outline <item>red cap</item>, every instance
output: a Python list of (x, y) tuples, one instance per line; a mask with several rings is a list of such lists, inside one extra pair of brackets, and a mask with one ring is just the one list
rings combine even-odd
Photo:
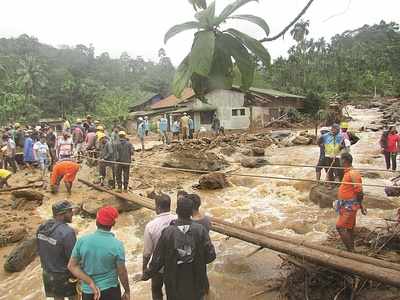
[(107, 207), (103, 207), (98, 210), (96, 220), (99, 224), (106, 226), (110, 226), (114, 225), (115, 220), (117, 219), (119, 214), (117, 210), (114, 207), (110, 206), (105, 206)]

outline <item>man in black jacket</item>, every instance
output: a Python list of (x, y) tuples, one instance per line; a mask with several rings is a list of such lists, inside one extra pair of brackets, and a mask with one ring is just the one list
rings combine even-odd
[[(116, 166), (116, 179), (119, 191), (122, 192), (122, 182), (124, 187), (124, 191), (127, 192), (128, 189), (130, 165), (132, 161), (133, 149), (134, 151), (132, 144), (128, 140), (124, 131), (120, 131), (119, 134), (120, 141), (116, 148), (117, 149), (116, 158), (117, 163)], [(123, 176), (123, 181), (122, 179)]]
[(67, 224), (72, 222), (73, 212), (74, 205), (67, 201), (61, 201), (56, 203), (52, 206), (53, 218), (49, 220), (40, 226), (37, 231), (37, 235), (38, 251), (43, 271), (43, 280), (46, 297), (52, 297), (56, 300), (63, 300), (66, 296), (70, 300), (77, 300), (78, 296), (76, 290), (76, 281), (68, 270), (67, 265), (71, 255), (74, 246), (76, 242), (76, 236), (75, 231)]
[(168, 300), (202, 300), (209, 290), (206, 265), (215, 260), (216, 256), (215, 250), (208, 233), (204, 226), (191, 220), (193, 204), (191, 200), (186, 197), (177, 199), (177, 209), (178, 219), (166, 228), (163, 231), (159, 240), (148, 269), (143, 274), (142, 280), (147, 280), (155, 276), (160, 269), (164, 267), (164, 280)]
[(109, 182), (111, 187), (115, 189), (115, 176), (114, 157), (115, 157), (114, 153), (114, 149), (112, 144), (106, 135), (102, 136), (99, 142), (99, 159), (101, 160), (99, 163), (99, 169), (100, 181), (101, 185), (104, 185), (105, 180), (107, 177), (107, 168), (110, 168), (112, 173), (112, 182)]

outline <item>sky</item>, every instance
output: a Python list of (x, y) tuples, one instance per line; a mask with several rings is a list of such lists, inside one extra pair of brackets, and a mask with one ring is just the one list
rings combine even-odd
[[(3, 12), (0, 21), (0, 37), (16, 37), (24, 33), (38, 38), (40, 42), (58, 47), (62, 45), (93, 44), (97, 56), (106, 51), (113, 57), (119, 57), (124, 50), (132, 57), (141, 56), (147, 59), (155, 60), (161, 47), (165, 48), (174, 65), (178, 65), (190, 50), (194, 31), (189, 31), (174, 37), (165, 46), (162, 39), (165, 33), (172, 25), (194, 20), (194, 10), (187, 0), (23, 0), (1, 0), (1, 7)], [(400, 22), (400, 0), (315, 0), (303, 18), (310, 21), (310, 37), (315, 38), (324, 37), (327, 41), (333, 36), (346, 30), (358, 28), (365, 24), (373, 24), (382, 20)], [(300, 12), (308, 0), (259, 0), (259, 2), (251, 2), (236, 12), (242, 14), (253, 14), (264, 18), (270, 26), (271, 35), (278, 33)], [(287, 51), (294, 42), (288, 32), (284, 38), (264, 44), (274, 58), (286, 55)], [(234, 20), (224, 25), (225, 29), (233, 26), (257, 38), (263, 38), (263, 31), (251, 23)], [(216, 0), (217, 13), (234, 0)]]

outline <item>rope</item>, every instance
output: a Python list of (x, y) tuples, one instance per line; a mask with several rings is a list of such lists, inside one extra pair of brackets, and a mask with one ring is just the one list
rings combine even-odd
[[(128, 163), (109, 161), (104, 160), (100, 159), (87, 157), (82, 155), (81, 157), (88, 158), (96, 161), (114, 164), (126, 165), (133, 166), (134, 164), (147, 167), (176, 171), (195, 173), (209, 174), (210, 172), (208, 171), (192, 169), (177, 168), (160, 166), (143, 163), (136, 162)], [(260, 175), (239, 173), (230, 173), (229, 176), (247, 177), (256, 178), (269, 179), (291, 181), (309, 182), (316, 183), (321, 183), (321, 181), (311, 179), (307, 179), (290, 177), (284, 177), (264, 175)], [(387, 187), (386, 185), (370, 184), (351, 182), (341, 182), (343, 184), (364, 186), (367, 187), (378, 187), (383, 188)], [(340, 182), (333, 181), (323, 181), (323, 183), (337, 184)]]

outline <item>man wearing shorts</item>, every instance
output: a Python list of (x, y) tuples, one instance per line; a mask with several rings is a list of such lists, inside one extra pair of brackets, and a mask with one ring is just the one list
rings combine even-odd
[(51, 193), (57, 193), (62, 179), (64, 182), (68, 193), (71, 194), (72, 184), (75, 179), (76, 175), (78, 172), (80, 167), (79, 164), (74, 161), (70, 160), (59, 160), (54, 166), (51, 175), (50, 181)]
[(75, 231), (67, 224), (72, 222), (73, 212), (74, 205), (67, 201), (61, 201), (56, 203), (52, 206), (53, 218), (43, 224), (38, 228), (36, 236), (37, 237), (38, 251), (43, 271), (43, 280), (46, 297), (54, 298), (56, 300), (63, 300), (66, 296), (70, 300), (78, 300), (76, 285), (77, 280), (72, 276), (67, 267), (73, 248), (76, 242), (76, 236)]
[(350, 153), (344, 152), (341, 156), (341, 162), (344, 168), (344, 175), (338, 193), (338, 199), (336, 202), (336, 209), (339, 215), (336, 225), (337, 230), (342, 240), (348, 251), (354, 252), (354, 229), (356, 222), (357, 211), (360, 209), (365, 216), (366, 210), (363, 208), (362, 203), (363, 198), (362, 179), (360, 173), (352, 168), (352, 163), (353, 159)]

